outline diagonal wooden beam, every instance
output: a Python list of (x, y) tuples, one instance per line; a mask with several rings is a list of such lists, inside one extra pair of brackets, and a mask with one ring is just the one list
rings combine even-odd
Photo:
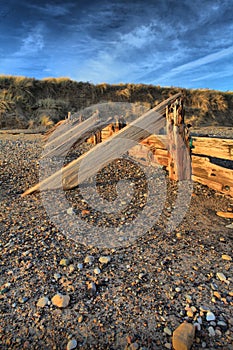
[[(102, 165), (106, 164), (111, 160), (117, 158), (126, 152), (137, 143), (155, 133), (161, 128), (165, 126), (166, 121), (165, 114), (166, 106), (174, 101), (181, 96), (181, 92), (167, 99), (151, 110), (147, 112), (127, 126), (103, 142), (98, 144), (93, 148), (55, 173), (29, 189), (25, 191), (22, 195), (23, 198), (27, 195), (39, 190), (49, 190), (61, 188), (67, 190), (75, 187), (82, 183), (87, 179), (95, 174), (97, 169)], [(85, 160), (86, 156), (89, 162), (85, 162), (85, 167), (80, 167), (81, 163)]]
[(87, 130), (95, 124), (98, 120), (98, 111), (91, 115), (88, 119), (81, 123), (74, 122), (76, 124), (71, 123), (67, 120), (66, 126), (63, 125), (57, 128), (50, 136), (47, 141), (45, 145), (43, 154), (42, 154), (41, 158), (51, 157), (56, 156), (63, 155), (63, 149), (70, 149), (79, 134), (81, 134)]
[(72, 127), (64, 133), (62, 127), (57, 130), (58, 134), (56, 138), (52, 138), (50, 142), (46, 144), (45, 149), (41, 158), (45, 158), (57, 156), (64, 156), (67, 152), (73, 145), (78, 146), (91, 136), (97, 131), (112, 122), (113, 122), (112, 116), (105, 121), (100, 120), (98, 110), (93, 115), (81, 123)]

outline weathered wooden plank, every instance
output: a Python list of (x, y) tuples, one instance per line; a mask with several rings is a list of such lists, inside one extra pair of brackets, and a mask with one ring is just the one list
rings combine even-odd
[(233, 161), (233, 139), (207, 138), (209, 137), (193, 137), (193, 144), (194, 148), (192, 151), (193, 154), (211, 156), (209, 157), (214, 157)]
[[(208, 157), (200, 157), (193, 155), (192, 158), (192, 180), (201, 183), (217, 191), (228, 195), (233, 196), (233, 170), (225, 168), (215, 164), (211, 163)], [(153, 165), (153, 161), (167, 167), (168, 163), (169, 156), (167, 150), (157, 149), (153, 149), (152, 151), (154, 154), (150, 164)], [(145, 146), (143, 147), (138, 145), (129, 151), (129, 154), (136, 158), (148, 159), (148, 151)]]
[(42, 158), (48, 157), (59, 156), (63, 156), (75, 143), (76, 145), (80, 144), (91, 135), (100, 127), (102, 123), (99, 118), (99, 114), (97, 110), (93, 115), (84, 121), (74, 126), (70, 125), (68, 129), (64, 130), (63, 127), (57, 129), (55, 136), (57, 137), (52, 137), (50, 141), (47, 144), (46, 143)]
[(158, 164), (159, 162), (159, 164), (167, 167), (168, 165), (168, 160), (169, 154), (168, 150), (156, 149), (155, 148), (154, 155), (155, 159)]
[(233, 196), (233, 170), (225, 168), (210, 162), (209, 158), (205, 157), (201, 157), (193, 155), (192, 158), (192, 172), (193, 176), (192, 177), (194, 181), (197, 181), (213, 189), (226, 194)]
[(215, 180), (220, 178), (224, 181), (228, 182), (233, 185), (233, 170), (224, 167), (211, 163), (208, 157), (201, 157), (193, 155), (192, 158), (192, 162), (193, 174), (198, 176), (202, 175), (201, 176), (210, 178), (215, 179)]
[[(193, 137), (193, 144), (195, 148), (192, 151), (193, 154), (213, 157), (223, 159), (229, 160), (233, 160), (233, 139), (207, 138), (209, 137)], [(166, 138), (167, 140), (167, 135), (152, 135), (147, 138), (140, 143), (148, 145), (157, 149), (166, 149), (167, 143)]]
[(199, 184), (205, 185), (210, 188), (220, 193), (222, 193), (229, 196), (233, 197), (233, 192), (232, 188), (227, 189), (220, 183), (210, 180), (211, 179), (206, 179), (202, 177), (200, 177), (193, 175), (192, 178), (193, 181), (196, 182), (201, 183)]
[[(73, 188), (95, 174), (100, 165), (108, 164), (109, 160), (117, 158), (135, 145), (135, 142), (139, 142), (141, 141), (161, 128), (165, 126), (165, 120), (164, 116), (166, 105), (177, 99), (182, 93), (178, 93), (164, 101), (153, 109), (144, 114), (133, 122), (122, 129), (107, 140), (100, 143), (77, 159), (68, 164), (68, 165), (46, 179), (24, 192), (21, 196), (24, 196), (40, 189), (43, 190), (55, 189), (63, 187), (65, 189), (69, 189)], [(79, 169), (81, 162), (88, 156), (85, 168)]]
[(139, 144), (132, 148), (128, 151), (129, 155), (136, 159), (142, 159), (148, 162), (148, 164), (153, 165), (155, 166), (159, 164), (164, 166), (168, 166), (168, 152), (167, 150), (159, 149), (152, 149), (148, 146), (147, 145)]
[(58, 129), (59, 126), (63, 125), (64, 130), (68, 129), (70, 126), (70, 121), (69, 123), (68, 119), (63, 119), (65, 120), (61, 120), (58, 122), (53, 126), (44, 134), (43, 139), (44, 142), (47, 142), (52, 133), (54, 133), (56, 129)]
[(150, 136), (141, 142), (142, 144), (150, 146), (154, 148), (155, 149), (167, 149), (167, 136), (165, 135), (152, 135)]
[(103, 128), (102, 129), (98, 134), (91, 137), (87, 140), (87, 142), (92, 144), (96, 144), (103, 141), (107, 139), (115, 133), (122, 129), (122, 128), (126, 126), (126, 122), (124, 120), (122, 116), (114, 116), (107, 126)]

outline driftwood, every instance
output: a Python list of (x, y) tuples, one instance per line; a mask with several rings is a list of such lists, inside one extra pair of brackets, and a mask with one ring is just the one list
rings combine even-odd
[(173, 180), (187, 180), (191, 179), (191, 158), (189, 142), (189, 132), (185, 125), (184, 121), (184, 117), (183, 98), (178, 99), (171, 105), (166, 107), (166, 125), (169, 150), (168, 166), (169, 178)]
[(159, 149), (157, 148), (155, 149), (147, 146), (142, 143), (143, 144), (137, 145), (129, 150), (129, 155), (135, 158), (139, 161), (143, 161), (143, 165), (146, 161), (148, 165), (156, 166), (157, 164), (167, 167), (168, 165), (169, 152), (165, 149)]
[(152, 135), (150, 136), (141, 142), (141, 144), (149, 146), (153, 149), (161, 149), (165, 150), (167, 145), (167, 136), (165, 135)]
[(117, 116), (117, 115), (113, 117), (108, 119), (108, 123), (105, 123), (106, 126), (104, 127), (102, 126), (101, 130), (99, 130), (87, 140), (87, 142), (95, 145), (103, 141), (111, 136), (115, 133), (117, 132), (127, 125), (125, 121), (122, 116)]
[[(51, 141), (49, 137), (47, 144), (46, 142), (44, 151), (42, 156), (43, 158), (47, 157), (60, 156), (64, 155), (67, 150), (71, 148), (74, 143), (79, 142), (79, 135), (84, 135), (87, 131), (87, 137), (90, 135), (89, 130), (93, 130), (94, 125), (96, 125), (98, 116), (98, 112), (95, 112), (92, 116), (85, 121), (79, 124), (73, 126), (71, 123), (68, 127), (68, 122), (64, 130), (64, 126), (56, 129), (54, 134), (51, 137)], [(83, 137), (81, 141), (83, 143)]]
[(200, 155), (204, 155), (208, 156), (222, 159), (231, 160), (233, 161), (233, 139), (210, 138), (208, 137), (193, 137), (193, 144), (194, 148), (193, 150), (193, 154)]
[(68, 122), (68, 120), (66, 119), (63, 120), (61, 120), (54, 125), (45, 133), (43, 137), (43, 141), (45, 141), (46, 142), (50, 136), (58, 127), (62, 125), (64, 126), (66, 123), (67, 127), (69, 127)]
[(64, 156), (71, 147), (77, 146), (81, 144), (86, 140), (94, 133), (95, 133), (105, 125), (112, 122), (112, 118), (111, 117), (105, 121), (101, 121), (98, 117), (98, 112), (95, 112), (94, 114), (83, 122), (79, 124), (72, 127), (63, 134), (63, 128), (59, 129), (58, 130), (58, 136), (54, 139), (51, 140), (51, 142), (47, 143), (43, 154), (42, 158), (46, 158), (56, 156)]
[(205, 157), (201, 157), (193, 155), (192, 158), (192, 164), (193, 180), (208, 186), (213, 189), (233, 197), (233, 170), (225, 168), (210, 162), (209, 158)]
[[(195, 137), (195, 147), (193, 151), (194, 153), (202, 152), (200, 156), (194, 154), (191, 156), (192, 164), (192, 179), (197, 182), (201, 183), (221, 193), (229, 195), (233, 197), (233, 170), (222, 166), (211, 163), (210, 159), (206, 155), (212, 156), (216, 158), (216, 155), (227, 158), (229, 158), (229, 152), (227, 153), (233, 140), (228, 139), (204, 138), (206, 140), (202, 140), (202, 137)], [(153, 166), (156, 162), (168, 168), (169, 162), (169, 154), (165, 146), (165, 137), (162, 135), (153, 135), (142, 141), (141, 144), (136, 146), (129, 151), (129, 154), (139, 160), (147, 161), (150, 150), (153, 154), (150, 163)], [(218, 150), (221, 144), (223, 146), (223, 150)], [(207, 146), (204, 148), (204, 144)]]
[[(105, 141), (96, 145), (95, 147), (83, 155), (49, 177), (26, 191), (22, 195), (23, 197), (38, 190), (48, 190), (60, 188), (69, 189), (73, 188), (95, 174), (97, 169), (101, 165), (107, 164), (109, 161), (119, 157), (127, 151), (137, 143), (141, 141), (165, 126), (166, 120), (164, 116), (167, 104), (171, 103), (181, 96), (181, 93), (178, 93), (164, 101), (153, 109), (149, 111), (121, 130)], [(83, 167), (79, 170), (81, 162), (87, 157), (88, 161), (86, 164), (85, 169)]]

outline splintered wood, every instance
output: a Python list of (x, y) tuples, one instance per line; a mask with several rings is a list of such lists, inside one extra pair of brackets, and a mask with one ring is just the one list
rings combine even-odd
[[(141, 141), (165, 126), (166, 120), (164, 116), (167, 104), (174, 102), (177, 98), (181, 96), (181, 92), (169, 98), (151, 110), (144, 114), (129, 125), (122, 129), (105, 141), (98, 144), (92, 149), (77, 159), (73, 161), (46, 179), (26, 191), (22, 195), (23, 197), (38, 190), (48, 190), (60, 188), (69, 189), (73, 188), (95, 174), (100, 165), (105, 165), (111, 160), (117, 158), (126, 152), (137, 143)], [(79, 169), (81, 163), (85, 157), (89, 158), (84, 170), (83, 168)]]
[(109, 118), (105, 121), (100, 120), (98, 110), (92, 116), (83, 122), (77, 125), (71, 126), (63, 132), (63, 128), (58, 128), (55, 132), (55, 136), (48, 140), (49, 141), (46, 145), (42, 157), (45, 158), (57, 156), (64, 156), (71, 147), (77, 146), (81, 144), (92, 135), (96, 133), (99, 135), (99, 132), (104, 125), (107, 125), (112, 122), (113, 118)]
[(205, 155), (211, 157), (229, 160), (233, 161), (233, 139), (210, 138), (208, 137), (193, 137), (193, 144), (194, 148), (193, 152), (197, 155)]
[(169, 156), (168, 161), (168, 170), (170, 179), (175, 180), (187, 180), (191, 179), (191, 158), (189, 142), (189, 132), (184, 122), (184, 113), (183, 102), (182, 98), (176, 100), (172, 105), (167, 105), (166, 112), (166, 123), (167, 131)]
[(98, 117), (98, 112), (95, 112), (92, 116), (85, 121), (80, 124), (70, 124), (66, 123), (65, 128), (63, 126), (59, 128), (59, 124), (54, 132), (47, 140), (44, 151), (42, 156), (43, 158), (47, 157), (60, 156), (64, 155), (67, 150), (73, 145), (82, 143), (87, 137), (91, 135), (95, 129), (95, 125), (97, 129), (99, 120)]
[[(97, 110), (93, 115), (83, 122), (79, 121), (60, 123), (61, 128), (57, 127), (52, 135), (47, 135), (48, 142), (45, 148), (43, 157), (48, 159), (54, 156), (63, 156), (74, 144), (79, 145), (86, 140), (96, 145), (92, 149), (39, 183), (25, 191), (22, 195), (23, 197), (38, 190), (46, 190), (59, 188), (70, 189), (75, 187), (96, 173), (96, 169), (127, 152), (133, 157), (152, 166), (162, 165), (168, 170), (170, 180), (187, 180), (191, 179), (209, 187), (219, 192), (233, 197), (233, 172), (232, 168), (233, 154), (233, 139), (226, 139), (203, 137), (193, 137), (192, 142), (194, 147), (191, 154), (190, 145), (190, 136), (189, 131), (184, 122), (184, 110), (181, 92), (169, 98), (128, 125), (123, 124), (123, 118), (117, 116), (110, 118), (103, 123)], [(167, 130), (167, 135), (158, 135), (159, 130)], [(221, 166), (213, 163), (217, 157)], [(79, 166), (85, 162), (85, 169)], [(227, 162), (232, 164), (228, 167)]]
[(221, 166), (214, 164), (210, 162), (209, 158), (192, 155), (192, 162), (193, 180), (203, 184), (219, 192), (229, 195), (233, 197), (233, 170), (225, 168)]

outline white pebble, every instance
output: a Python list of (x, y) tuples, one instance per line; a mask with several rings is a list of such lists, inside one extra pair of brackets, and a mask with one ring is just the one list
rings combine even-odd
[(71, 350), (76, 348), (77, 346), (77, 341), (74, 339), (73, 339), (69, 341), (67, 345), (67, 350)]
[(62, 276), (58, 273), (55, 273), (54, 276), (54, 278), (56, 281), (60, 279), (61, 277)]
[(226, 276), (222, 273), (218, 273), (216, 274), (218, 279), (221, 281), (222, 281), (226, 282), (227, 280)]
[(209, 335), (212, 337), (216, 336), (215, 335), (215, 331), (213, 327), (211, 325), (209, 328), (208, 326)]
[(68, 215), (72, 215), (74, 212), (72, 207), (71, 207), (67, 209), (67, 213)]
[(206, 317), (206, 319), (208, 322), (216, 320), (215, 319), (215, 315), (210, 311), (208, 311)]
[(164, 328), (164, 333), (170, 336), (172, 335), (172, 331), (167, 327)]

